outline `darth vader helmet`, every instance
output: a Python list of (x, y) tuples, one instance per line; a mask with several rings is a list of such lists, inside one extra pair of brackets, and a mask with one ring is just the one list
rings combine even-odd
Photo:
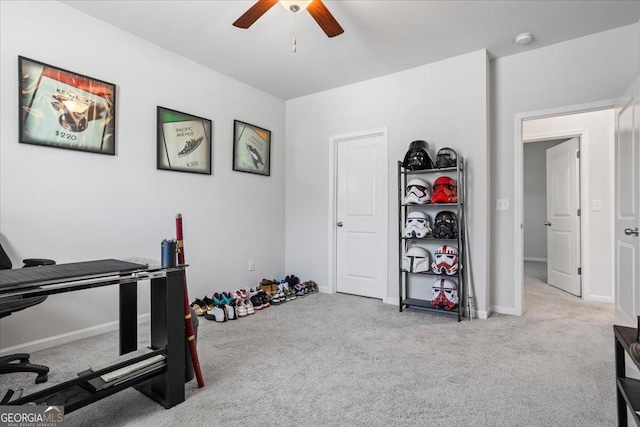
[(429, 271), (430, 261), (430, 256), (429, 252), (425, 248), (415, 246), (408, 249), (403, 259), (403, 269), (408, 272), (417, 273)]
[(403, 168), (410, 170), (415, 170), (434, 169), (434, 164), (430, 156), (427, 142), (423, 140), (417, 140), (410, 143), (409, 148), (405, 156), (403, 163)]
[(455, 282), (449, 279), (439, 279), (434, 282), (432, 287), (431, 304), (432, 307), (441, 309), (450, 310), (454, 309), (458, 304), (459, 300), (457, 286)]
[(457, 155), (456, 151), (450, 148), (443, 148), (438, 151), (436, 158), (436, 164), (437, 168), (442, 168), (455, 167), (457, 163)]
[(429, 217), (426, 213), (419, 211), (414, 211), (416, 212), (411, 212), (407, 215), (405, 228), (404, 231), (404, 236), (410, 238), (412, 237), (423, 238), (430, 234), (432, 230), (431, 227), (431, 221)]

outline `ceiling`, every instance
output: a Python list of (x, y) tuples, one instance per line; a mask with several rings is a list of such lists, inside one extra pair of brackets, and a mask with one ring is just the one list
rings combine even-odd
[[(66, 4), (223, 74), (286, 100), (392, 73), (485, 48), (493, 59), (639, 22), (640, 16), (640, 1), (522, 1), (478, 1), (324, 0), (325, 5), (345, 30), (341, 36), (328, 38), (306, 10), (295, 14), (276, 4), (247, 30), (236, 28), (231, 24), (256, 2), (252, 1), (188, 0), (72, 1), (66, 0)], [(512, 39), (521, 32), (534, 32), (534, 41), (526, 46), (516, 45)], [(292, 48), (294, 35), (297, 42), (297, 53)]]

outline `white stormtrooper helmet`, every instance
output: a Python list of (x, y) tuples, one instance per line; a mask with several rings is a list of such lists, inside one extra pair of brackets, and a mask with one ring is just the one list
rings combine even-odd
[(404, 202), (406, 204), (423, 204), (430, 203), (431, 199), (431, 185), (427, 182), (418, 178), (416, 178), (409, 181), (406, 188), (406, 194)]
[(444, 245), (437, 248), (434, 261), (432, 264), (432, 271), (437, 274), (441, 274), (456, 275), (459, 267), (459, 257), (457, 248), (452, 246)]
[(403, 269), (409, 272), (414, 273), (425, 272), (429, 270), (430, 260), (430, 255), (428, 251), (421, 247), (413, 246), (407, 250), (406, 254), (403, 259)]
[(457, 286), (454, 281), (447, 279), (438, 279), (433, 283), (431, 299), (431, 306), (434, 308), (438, 308), (448, 310), (452, 310), (458, 304), (459, 300)]
[(426, 213), (419, 211), (410, 212), (407, 216), (404, 232), (404, 237), (412, 237), (423, 238), (432, 233), (431, 222), (429, 217)]

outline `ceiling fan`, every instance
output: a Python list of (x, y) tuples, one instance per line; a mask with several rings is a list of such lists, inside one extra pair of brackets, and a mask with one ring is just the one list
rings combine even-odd
[(272, 7), (279, 2), (287, 9), (295, 13), (300, 11), (306, 9), (326, 34), (329, 37), (334, 37), (344, 33), (343, 29), (323, 3), (321, 0), (301, 1), (267, 0), (259, 0), (232, 24), (237, 27), (247, 29)]

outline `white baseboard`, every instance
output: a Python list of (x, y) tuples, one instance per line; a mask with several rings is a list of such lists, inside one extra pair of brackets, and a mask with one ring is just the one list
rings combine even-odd
[(514, 307), (494, 306), (496, 305), (492, 306), (491, 307), (492, 311), (497, 313), (511, 315), (515, 315), (515, 309)]
[[(20, 353), (29, 353), (54, 347), (60, 345), (67, 344), (82, 339), (91, 337), (118, 330), (119, 320), (107, 323), (46, 338), (29, 342), (6, 348), (0, 350), (0, 356), (9, 354)], [(151, 315), (147, 313), (138, 316), (137, 323), (140, 324), (149, 321)]]
[(547, 262), (547, 259), (545, 258), (541, 258), (527, 257), (523, 257), (524, 261), (541, 262)]
[(383, 303), (396, 306), (399, 306), (399, 298), (386, 297), (388, 298), (383, 298)]
[(614, 302), (613, 297), (609, 296), (604, 296), (592, 295), (590, 296), (582, 298), (587, 301), (606, 303), (608, 303), (613, 304)]
[(332, 293), (329, 287), (327, 286), (318, 286), (318, 291), (321, 293), (325, 293), (329, 294)]
[(474, 319), (485, 320), (487, 320), (489, 316), (488, 312), (484, 311), (475, 310), (475, 314)]

